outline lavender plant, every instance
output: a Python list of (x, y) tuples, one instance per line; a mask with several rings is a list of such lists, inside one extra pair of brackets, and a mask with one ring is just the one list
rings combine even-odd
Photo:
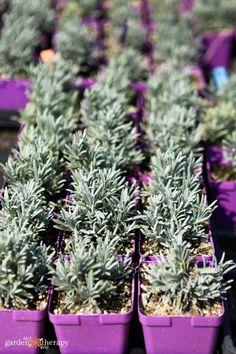
[[(53, 273), (52, 283), (57, 291), (64, 295), (59, 304), (59, 308), (55, 308), (57, 313), (76, 313), (80, 312), (89, 313), (100, 313), (114, 311), (121, 311), (122, 307), (127, 301), (127, 294), (124, 290), (125, 283), (130, 284), (131, 273), (130, 262), (126, 257), (122, 262), (117, 259), (117, 249), (118, 237), (110, 240), (108, 232), (104, 240), (99, 240), (97, 245), (93, 245), (87, 240), (78, 240), (78, 242), (69, 242), (67, 246), (69, 250), (70, 259), (58, 259), (56, 263), (56, 268)], [(115, 310), (113, 304), (116, 303)]]
[(0, 49), (0, 73), (11, 77), (18, 76), (28, 76), (28, 66), (32, 60), (35, 46), (39, 44), (38, 32), (35, 28), (34, 23), (34, 19), (26, 15), (19, 17), (12, 13), (11, 13), (5, 17), (4, 23), (4, 27), (1, 34)]
[(127, 29), (126, 35), (125, 36), (124, 47), (127, 48), (131, 48), (137, 51), (138, 52), (142, 52), (148, 36), (148, 32), (146, 28), (142, 26), (140, 22), (139, 23), (138, 18), (129, 18), (126, 23)]
[(208, 236), (207, 223), (215, 207), (215, 202), (207, 206), (207, 201), (205, 196), (201, 195), (199, 190), (193, 189), (192, 191), (183, 181), (183, 186), (180, 188), (170, 188), (169, 183), (165, 186), (160, 185), (158, 194), (151, 195), (147, 200), (146, 208), (142, 217), (142, 224), (141, 229), (143, 233), (152, 243), (153, 252), (159, 252), (164, 249), (169, 249), (173, 242), (175, 234), (179, 234), (181, 232), (183, 240), (188, 241), (191, 245), (193, 250), (198, 248), (201, 244), (208, 241)]
[(236, 106), (230, 101), (219, 100), (216, 105), (208, 108), (205, 113), (202, 117), (203, 135), (205, 140), (214, 145), (222, 145), (223, 140), (228, 136), (228, 134), (236, 129)]
[(199, 45), (199, 41), (195, 39), (193, 31), (188, 18), (180, 15), (178, 22), (170, 25), (169, 21), (164, 21), (158, 22), (157, 36), (158, 40), (157, 43), (155, 56), (159, 62), (168, 62), (170, 58), (174, 58), (177, 66), (181, 68), (196, 62), (197, 54)]
[(109, 2), (109, 17), (113, 26), (119, 28), (121, 31), (123, 26), (124, 27), (128, 18), (133, 16), (133, 14), (132, 1), (120, 0), (114, 0)]
[(164, 68), (160, 70), (159, 74), (151, 77), (148, 83), (149, 91), (149, 106), (148, 108), (150, 112), (160, 111), (165, 112), (174, 105), (178, 105), (182, 108), (187, 108), (187, 109), (195, 107), (197, 111), (201, 112), (205, 106), (204, 105), (203, 101), (199, 96), (197, 90), (195, 89), (190, 76), (188, 73), (178, 69), (175, 67), (175, 63), (169, 62)]
[(26, 242), (26, 233), (17, 229), (17, 227), (11, 227), (0, 231), (0, 300), (1, 308), (12, 309), (39, 309), (43, 305), (45, 308), (45, 302), (47, 295), (47, 290), (49, 285), (50, 275), (50, 268), (52, 264), (53, 253), (49, 254), (49, 250), (45, 245), (30, 242)]
[(3, 17), (4, 26), (1, 34), (0, 51), (0, 63), (1, 73), (12, 77), (15, 76), (28, 76), (28, 65), (32, 62), (35, 49), (40, 43), (40, 34), (45, 30), (50, 30), (54, 16), (54, 12), (50, 5), (50, 0), (44, 0), (40, 2), (36, 0), (12, 0), (10, 10)]
[(154, 306), (158, 300), (162, 302), (163, 306), (169, 306), (183, 313), (196, 308), (201, 316), (206, 305), (214, 305), (214, 303), (221, 300), (221, 297), (225, 295), (231, 286), (232, 280), (225, 280), (224, 276), (236, 267), (233, 261), (223, 262), (223, 257), (218, 264), (215, 258), (211, 267), (203, 263), (203, 267), (198, 267), (196, 263), (191, 256), (191, 250), (186, 243), (180, 244), (176, 243), (170, 250), (168, 257), (160, 260), (157, 264), (153, 264), (149, 266), (145, 266), (143, 276), (147, 281), (147, 285), (143, 287), (142, 301), (144, 308)]
[(115, 87), (118, 92), (127, 94), (128, 88), (131, 83), (145, 80), (147, 77), (147, 63), (143, 59), (141, 55), (135, 49), (127, 48), (126, 50), (112, 57), (108, 65), (104, 70), (102, 74), (100, 74), (98, 78), (98, 82), (103, 86), (110, 87), (110, 88)]
[(95, 142), (87, 136), (86, 130), (83, 132), (79, 132), (74, 135), (73, 142), (72, 144), (67, 146), (67, 149), (65, 153), (68, 163), (68, 168), (72, 170), (76, 170), (78, 169), (86, 171), (97, 169), (106, 168), (112, 167), (107, 164), (106, 158), (106, 153), (103, 149), (99, 142)]
[[(163, 151), (169, 148), (179, 151), (182, 150), (186, 154), (190, 153), (193, 149), (197, 149), (199, 143), (202, 137), (202, 126), (198, 124), (198, 113), (196, 109), (191, 107), (186, 108), (180, 103), (171, 105), (170, 108), (166, 107), (164, 112), (154, 110), (150, 112), (149, 119), (146, 126), (146, 134), (148, 139), (151, 143), (151, 148), (154, 153), (157, 148)], [(158, 101), (156, 105), (160, 105)]]
[(19, 150), (13, 150), (15, 157), (10, 156), (5, 166), (3, 166), (5, 174), (12, 184), (23, 183), (33, 180), (43, 187), (47, 196), (53, 196), (62, 190), (64, 183), (62, 176), (63, 166), (64, 162), (59, 158), (58, 153), (56, 154), (52, 152), (46, 143), (40, 136), (31, 143), (25, 144), (19, 144)]
[[(95, 104), (94, 103), (90, 104), (94, 96), (91, 90), (91, 94), (92, 97), (90, 101), (90, 94), (88, 94), (83, 104), (82, 111), (82, 122), (87, 131), (88, 136), (95, 141), (100, 143), (101, 146), (106, 154), (106, 160), (109, 166), (113, 165), (126, 170), (131, 166), (142, 161), (143, 157), (141, 152), (136, 145), (138, 135), (132, 122), (128, 119), (126, 107), (118, 101), (113, 103), (115, 95), (110, 96), (109, 91), (104, 91), (101, 95), (97, 96)], [(96, 106), (96, 102), (101, 102), (99, 105), (107, 107), (101, 110), (93, 110), (93, 105)], [(104, 98), (104, 93), (108, 93), (107, 98), (103, 102), (99, 97)], [(89, 111), (93, 113), (88, 114)], [(118, 98), (118, 93), (116, 97)]]
[(103, 169), (90, 168), (88, 171), (79, 170), (73, 171), (72, 177), (73, 179), (73, 189), (71, 192), (71, 197), (66, 208), (62, 208), (59, 218), (55, 220), (56, 227), (72, 234), (72, 239), (77, 231), (81, 239), (88, 237), (96, 243), (101, 237), (103, 240), (108, 230), (113, 236), (118, 235), (120, 244), (125, 247), (130, 245), (134, 231), (137, 227), (136, 221), (137, 217), (135, 205), (137, 190), (133, 185), (131, 188), (121, 175), (120, 171), (115, 170), (115, 168)]
[(100, 0), (70, 0), (65, 6), (62, 11), (62, 15), (64, 19), (66, 19), (70, 20), (76, 16), (76, 17), (95, 18), (99, 17), (102, 13), (100, 8), (101, 2)]
[(36, 66), (31, 66), (30, 71), (30, 75), (33, 81), (33, 86), (29, 94), (29, 102), (24, 111), (22, 112), (21, 117), (24, 123), (28, 125), (36, 124), (36, 119), (37, 115), (43, 114), (44, 111), (49, 111), (53, 116), (57, 117), (70, 114), (72, 122), (74, 118), (78, 119), (76, 109), (78, 99), (78, 95), (76, 92), (72, 92), (69, 88), (70, 83), (75, 74), (77, 69), (76, 70), (75, 66), (67, 64), (58, 54), (52, 65), (48, 65), (44, 63), (40, 63)]
[(37, 112), (35, 120), (36, 120), (36, 126), (30, 125), (26, 125), (22, 132), (21, 136), (21, 140), (24, 144), (28, 144), (33, 143), (40, 136), (54, 155), (59, 154), (64, 155), (66, 146), (72, 144), (73, 132), (76, 128), (76, 119), (74, 116), (73, 108), (63, 113), (65, 114), (58, 117), (53, 116), (47, 109), (43, 113)]
[(57, 50), (65, 61), (71, 63), (77, 67), (77, 74), (82, 73), (87, 73), (90, 69), (97, 66), (96, 59), (97, 55), (96, 50), (97, 48), (94, 36), (92, 34), (91, 30), (87, 25), (80, 23), (78, 19), (72, 19), (74, 20), (66, 21), (61, 23), (59, 31), (56, 38), (56, 46)]
[(170, 148), (165, 151), (157, 150), (155, 154), (151, 159), (150, 169), (152, 174), (152, 178), (149, 183), (144, 185), (144, 188), (142, 192), (142, 195), (148, 196), (159, 193), (159, 186), (168, 186), (171, 188), (180, 188), (184, 184), (191, 190), (199, 190), (200, 186), (200, 182), (201, 174), (200, 167), (202, 163), (202, 159), (201, 157), (197, 159), (194, 157), (193, 152), (186, 156), (181, 150), (177, 151)]
[(44, 194), (44, 189), (39, 186), (38, 184), (33, 181), (29, 181), (24, 184), (21, 183), (5, 188), (1, 198), (1, 213), (0, 230), (4, 230), (11, 227), (17, 228), (20, 233), (25, 231), (30, 234), (30, 240), (36, 240), (40, 239), (42, 232), (45, 231), (52, 218), (52, 210), (48, 206)]
[(236, 0), (230, 0), (226, 2), (219, 0), (211, 0), (207, 1), (201, 0), (195, 3), (193, 9), (193, 14), (195, 18), (196, 24), (196, 28), (198, 32), (221, 31), (225, 29), (234, 27), (235, 22), (236, 18)]
[(52, 0), (41, 0), (40, 2), (37, 0), (11, 0), (11, 8), (10, 12), (17, 13), (19, 17), (25, 15), (28, 17), (33, 19), (35, 24), (34, 27), (38, 29), (42, 33), (45, 31), (51, 31), (53, 27), (53, 23), (55, 19), (55, 12), (53, 7)]

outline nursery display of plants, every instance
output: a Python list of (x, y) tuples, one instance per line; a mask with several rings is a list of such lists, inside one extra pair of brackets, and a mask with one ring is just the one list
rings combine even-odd
[(236, 0), (0, 0), (0, 116), (11, 125), (12, 115), (19, 125), (18, 143), (0, 169), (4, 177), (4, 185), (0, 193), (0, 354), (205, 354), (236, 353), (236, 173), (236, 31)]

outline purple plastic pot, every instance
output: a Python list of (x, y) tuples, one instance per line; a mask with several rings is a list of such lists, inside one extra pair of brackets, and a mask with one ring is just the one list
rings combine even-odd
[[(214, 226), (217, 226), (218, 229), (233, 230), (236, 226), (236, 181), (218, 181), (213, 179), (211, 175), (212, 165), (209, 161), (206, 165), (207, 174), (208, 190), (208, 196), (212, 200), (217, 200), (217, 205), (218, 205), (217, 209), (213, 212), (212, 219)], [(230, 164), (223, 164), (222, 162), (221, 166), (230, 166)]]
[(32, 85), (30, 80), (10, 79), (0, 79), (0, 110), (23, 110), (26, 106), (28, 102), (27, 91), (31, 88), (31, 84)]
[(192, 10), (195, 0), (181, 0), (180, 3), (179, 10), (180, 14), (185, 14), (187, 12)]
[[(47, 307), (43, 310), (0, 310), (0, 326), (2, 329), (0, 337), (0, 354), (15, 354), (19, 353), (30, 354), (34, 354), (41, 353), (42, 351), (37, 344), (37, 339), (44, 338), (45, 326), (45, 320), (47, 316)], [(36, 342), (30, 340), (35, 338)]]
[(140, 281), (139, 279), (138, 288), (138, 297), (139, 295), (138, 305), (139, 319), (142, 325), (144, 336), (146, 350), (146, 354), (212, 354), (215, 348), (218, 336), (219, 329), (223, 321), (223, 315), (219, 316), (207, 316), (203, 317), (199, 316), (149, 316), (144, 314), (141, 309), (141, 292)]
[(67, 348), (60, 348), (60, 354), (123, 354), (127, 352), (129, 329), (131, 320), (133, 315), (134, 293), (134, 282), (133, 280), (132, 289), (132, 309), (128, 313), (122, 314), (80, 314), (76, 315), (64, 314), (54, 314), (49, 311), (49, 318), (54, 327), (58, 341), (69, 341)]
[(206, 70), (211, 71), (218, 67), (223, 67), (227, 69), (229, 68), (231, 62), (233, 51), (234, 38), (235, 36), (234, 31), (221, 31), (223, 32), (205, 34), (202, 38), (202, 65)]
[(94, 84), (95, 86), (96, 81), (93, 79), (85, 79), (78, 77), (79, 78), (75, 78), (72, 83), (72, 87), (75, 89), (80, 89), (78, 90), (85, 91), (87, 89), (91, 88)]
[(230, 163), (230, 160), (227, 159), (226, 153), (230, 151), (231, 149), (226, 147), (216, 146), (208, 146), (207, 148), (206, 146), (205, 153), (206, 163), (215, 164), (226, 164)]

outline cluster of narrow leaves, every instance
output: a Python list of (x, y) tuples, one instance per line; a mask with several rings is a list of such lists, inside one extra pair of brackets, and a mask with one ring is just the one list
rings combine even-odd
[[(1, 243), (2, 258), (0, 262), (2, 290), (2, 306), (8, 308), (30, 309), (40, 305), (47, 297), (47, 290), (49, 283), (53, 253), (51, 247), (55, 242), (52, 227), (53, 210), (64, 189), (65, 181), (63, 176), (66, 164), (64, 154), (65, 147), (72, 142), (72, 133), (76, 126), (76, 115), (77, 93), (70, 93), (70, 82), (74, 73), (73, 66), (70, 67), (58, 56), (50, 67), (45, 64), (40, 64), (36, 67), (32, 67), (33, 86), (30, 95), (30, 101), (22, 115), (25, 125), (21, 133), (18, 149), (13, 150), (13, 154), (3, 166), (7, 180), (8, 186), (3, 192), (1, 198), (0, 231), (1, 237), (6, 241)], [(49, 244), (51, 248), (46, 248), (45, 244)], [(5, 262), (2, 255), (6, 255)]]
[(157, 147), (164, 150), (170, 147), (183, 150), (187, 155), (191, 150), (196, 148), (202, 137), (202, 127), (199, 123), (200, 115), (205, 110), (205, 105), (199, 95), (192, 82), (190, 75), (182, 70), (177, 68), (174, 63), (169, 63), (161, 69), (158, 75), (152, 77), (149, 81), (149, 89), (148, 108), (149, 118), (146, 124), (146, 135), (151, 144), (151, 148), (154, 152)]
[(1, 288), (0, 302), (1, 308), (28, 309), (34, 309), (39, 308), (45, 305), (49, 283), (53, 254), (43, 243), (30, 242), (30, 235), (24, 230), (19, 230), (16, 224), (14, 227), (8, 227), (0, 231), (0, 290)]
[(236, 129), (236, 110), (235, 91), (236, 75), (231, 75), (228, 80), (228, 81), (223, 84), (220, 90), (216, 90), (216, 87), (211, 87), (210, 91), (212, 99), (212, 104), (207, 108), (205, 112), (202, 116), (202, 124), (203, 128), (204, 138), (207, 142), (213, 145), (222, 145), (224, 140)]
[(28, 94), (29, 98), (29, 102), (21, 115), (24, 124), (29, 125), (37, 125), (37, 114), (42, 114), (47, 111), (56, 118), (62, 115), (68, 115), (72, 118), (78, 118), (76, 115), (76, 106), (78, 97), (77, 93), (70, 90), (70, 84), (76, 73), (76, 69), (74, 65), (69, 64), (59, 55), (57, 55), (52, 65), (48, 65), (44, 63), (38, 63), (38, 66), (30, 66), (30, 75), (33, 81), (32, 88)]
[(223, 262), (223, 257), (218, 264), (215, 258), (210, 266), (203, 262), (202, 266), (198, 264), (191, 256), (191, 250), (188, 244), (184, 243), (174, 243), (167, 258), (164, 257), (159, 260), (157, 264), (153, 264), (144, 268), (145, 279), (147, 280), (147, 285), (143, 286), (143, 305), (148, 306), (153, 298), (161, 298), (163, 306), (168, 305), (184, 312), (196, 308), (200, 310), (205, 308), (206, 304), (210, 305), (226, 294), (232, 280), (225, 280), (225, 275), (235, 268), (235, 264), (231, 261)]
[[(138, 137), (135, 127), (128, 115), (127, 103), (120, 102), (119, 95), (113, 88), (110, 94), (108, 89), (101, 91), (102, 87), (98, 86), (89, 91), (84, 100), (82, 106), (82, 115), (81, 119), (89, 137), (94, 141), (98, 142), (106, 155), (106, 161), (108, 165), (127, 170), (133, 165), (142, 162), (142, 154), (140, 150), (138, 150), (136, 145)], [(96, 108), (96, 103), (98, 104)]]
[(5, 13), (3, 17), (3, 28), (1, 33), (0, 52), (0, 67), (1, 72), (12, 77), (12, 76), (19, 75), (19, 76), (28, 74), (28, 65), (32, 62), (35, 51), (40, 44), (40, 35), (52, 29), (53, 20), (55, 16), (53, 8), (50, 0), (44, 0), (39, 2), (38, 0), (12, 0), (11, 5), (8, 12)]
[(195, 159), (192, 154), (188, 155), (168, 149), (165, 153), (158, 149), (155, 157), (153, 156), (151, 165), (152, 167), (153, 175), (151, 180), (144, 190), (143, 195), (148, 197), (146, 206), (142, 218), (143, 220), (142, 231), (145, 236), (152, 241), (155, 252), (159, 253), (164, 248), (168, 250), (171, 246), (175, 239), (188, 241), (191, 245), (193, 249), (197, 247), (203, 242), (207, 242), (208, 238), (207, 222), (215, 208), (215, 203), (207, 205), (206, 197), (201, 193), (200, 176), (200, 172), (197, 171), (200, 161)]
[(30, 179), (27, 183), (18, 183), (5, 188), (1, 197), (1, 207), (2, 205), (0, 228), (2, 231), (7, 228), (17, 228), (20, 232), (27, 231), (27, 232), (32, 240), (37, 239), (46, 229), (52, 217), (52, 210), (47, 205), (44, 195), (44, 189), (40, 187), (37, 183)]
[(201, 33), (207, 32), (220, 31), (224, 30), (226, 28), (233, 28), (235, 24), (236, 16), (236, 1), (234, 0), (223, 1), (219, 0), (209, 0), (207, 1), (203, 0), (199, 0), (194, 3), (193, 11), (193, 15), (195, 19), (196, 26), (196, 30)]
[(135, 50), (138, 52), (142, 52), (145, 44), (148, 38), (148, 31), (143, 25), (141, 19), (141, 10), (142, 2), (140, 1), (135, 3), (131, 1), (127, 1), (123, 0), (121, 1), (114, 0), (110, 1), (109, 14), (110, 21), (112, 26), (111, 30), (112, 36), (112, 42), (114, 40), (125, 48), (130, 48)]
[(127, 49), (118, 54), (113, 56), (110, 60), (108, 65), (104, 69), (102, 73), (98, 77), (98, 81), (103, 87), (114, 88), (119, 92), (130, 96), (129, 87), (131, 83), (142, 81), (147, 79), (147, 65), (140, 53), (135, 50), (131, 48), (127, 48)]
[(192, 27), (191, 27), (189, 19), (183, 16), (178, 16), (178, 21), (170, 21), (170, 19), (165, 17), (160, 21), (158, 23), (157, 33), (156, 34), (158, 39), (156, 47), (155, 54), (157, 61), (161, 63), (168, 61), (173, 57), (175, 64), (182, 68), (186, 66), (186, 65), (190, 65), (196, 61), (199, 43), (198, 39), (195, 39)]
[(70, 257), (68, 258), (59, 258), (56, 262), (56, 268), (53, 274), (52, 282), (56, 290), (62, 292), (64, 296), (60, 302), (60, 310), (64, 313), (73, 313), (78, 311), (88, 313), (99, 313), (111, 309), (112, 305), (116, 304), (117, 308), (112, 309), (120, 311), (119, 304), (122, 304), (123, 299), (127, 302), (127, 294), (125, 297), (124, 286), (125, 282), (130, 283), (131, 271), (129, 259), (125, 257), (122, 261), (118, 259), (117, 254), (119, 237), (115, 237), (111, 239), (111, 234), (106, 231), (104, 240), (98, 239), (96, 244), (91, 243), (90, 238), (80, 239), (79, 234), (77, 239), (69, 240), (66, 247)]
[[(88, 237), (95, 242), (99, 239), (103, 239), (107, 231), (114, 235), (118, 235), (120, 244), (124, 247), (130, 247), (134, 231), (137, 226), (135, 222), (137, 217), (135, 205), (138, 190), (134, 186), (130, 187), (118, 169), (103, 167), (105, 161), (100, 151), (99, 145), (92, 147), (89, 145), (85, 145), (84, 135), (78, 135), (76, 141), (76, 146), (79, 146), (78, 137), (82, 139), (81, 143), (85, 148), (80, 150), (80, 155), (74, 154), (76, 161), (68, 162), (77, 168), (72, 174), (72, 184), (73, 188), (66, 208), (62, 209), (59, 218), (55, 220), (57, 227), (71, 234), (73, 238), (77, 232), (81, 239)], [(75, 153), (72, 148), (68, 154)]]
[(32, 179), (42, 187), (43, 187), (47, 195), (52, 196), (59, 193), (62, 190), (64, 182), (62, 177), (63, 167), (63, 161), (59, 159), (57, 155), (52, 152), (41, 136), (37, 136), (33, 142), (24, 144), (20, 142), (18, 150), (13, 150), (14, 156), (9, 157), (4, 167), (4, 171), (11, 184), (14, 185), (18, 183), (25, 183)]
[(81, 17), (84, 18), (99, 18), (102, 14), (102, 1), (100, 0), (71, 0), (62, 5), (61, 8), (61, 14), (64, 20)]
[[(96, 33), (93, 33), (91, 29), (86, 25), (80, 22), (79, 18), (76, 18), (65, 21), (63, 20), (59, 25), (59, 30), (56, 36), (56, 47), (57, 51), (62, 57), (66, 61), (72, 65), (75, 65), (77, 69), (77, 74), (85, 74), (91, 71), (96, 68), (98, 60), (96, 51), (97, 47), (96, 40)], [(76, 42), (79, 45), (75, 45)]]

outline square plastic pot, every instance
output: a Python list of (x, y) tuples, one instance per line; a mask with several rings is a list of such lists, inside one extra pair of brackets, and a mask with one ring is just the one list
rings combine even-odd
[(225, 154), (229, 149), (224, 147), (218, 146), (207, 146), (205, 150), (205, 157), (206, 163), (212, 164), (213, 163), (217, 164), (226, 163), (227, 161)]
[(138, 305), (139, 319), (142, 325), (146, 350), (146, 354), (213, 354), (216, 346), (220, 325), (223, 323), (223, 314), (220, 316), (207, 316), (203, 317), (199, 316), (150, 316), (143, 313), (141, 309), (141, 293), (140, 280), (138, 286), (138, 297), (139, 295)]
[(45, 321), (47, 317), (47, 308), (41, 310), (0, 310), (0, 326), (1, 330), (0, 339), (0, 354), (15, 354), (19, 353), (30, 354), (36, 354), (43, 352), (36, 343), (31, 342), (31, 338), (34, 339), (44, 338), (45, 326)]
[[(211, 201), (216, 200), (218, 205), (217, 209), (213, 212), (212, 216), (212, 220), (215, 226), (220, 229), (229, 230), (233, 230), (236, 226), (236, 181), (218, 181), (212, 178), (211, 174), (212, 168), (212, 164), (209, 162), (206, 163), (207, 178), (208, 192), (208, 196)], [(221, 166), (226, 166), (229, 164), (223, 164), (222, 162)]]
[(11, 79), (0, 79), (0, 110), (12, 110), (10, 111), (19, 110), (23, 110), (26, 106), (28, 102), (27, 91), (30, 89), (31, 85), (31, 81), (29, 80)]
[(54, 327), (58, 341), (69, 341), (67, 348), (61, 348), (60, 350), (61, 354), (126, 354), (127, 352), (129, 332), (130, 322), (133, 315), (134, 293), (134, 282), (133, 280), (132, 289), (132, 308), (128, 313), (122, 314), (80, 314), (76, 315), (64, 314), (54, 314), (49, 311), (49, 318)]
[(203, 58), (202, 56), (203, 65), (208, 71), (212, 71), (214, 69), (218, 67), (223, 67), (229, 69), (230, 64), (232, 59), (234, 42), (234, 38), (235, 36), (234, 31), (230, 30), (228, 31), (217, 32), (211, 33), (207, 33), (202, 36), (202, 50)]

